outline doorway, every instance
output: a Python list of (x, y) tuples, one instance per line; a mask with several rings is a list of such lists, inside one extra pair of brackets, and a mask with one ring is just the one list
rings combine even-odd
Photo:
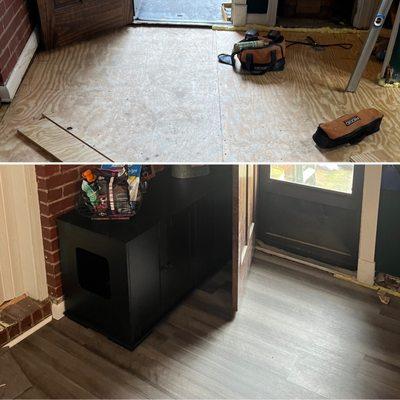
[(177, 24), (210, 25), (229, 23), (223, 16), (222, 7), (223, 0), (135, 0), (134, 4), (135, 14), (135, 22), (141, 22), (164, 23)]
[(266, 244), (304, 257), (353, 270), (357, 268), (359, 238), (364, 168), (361, 166), (332, 164), (282, 165), (260, 166), (260, 198), (258, 204), (258, 238)]
[(325, 1), (319, 0), (302, 1), (298, 0), (285, 0), (279, 1), (278, 10), (278, 24), (289, 27), (306, 26), (312, 27), (329, 26), (352, 26), (353, 18), (357, 2), (353, 1), (344, 2), (336, 0), (329, 0)]

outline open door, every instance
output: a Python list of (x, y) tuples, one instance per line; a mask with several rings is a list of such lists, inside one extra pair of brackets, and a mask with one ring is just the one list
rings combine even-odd
[(233, 314), (238, 310), (243, 293), (246, 279), (249, 271), (255, 248), (255, 237), (256, 233), (255, 226), (255, 216), (257, 193), (258, 170), (256, 165), (240, 165), (234, 167), (233, 176), (233, 248), (232, 271), (232, 308)]
[(129, 24), (133, 22), (133, 0), (37, 0), (41, 23), (42, 39), (46, 49), (50, 49), (56, 47), (65, 45), (75, 41), (85, 39), (97, 33)]

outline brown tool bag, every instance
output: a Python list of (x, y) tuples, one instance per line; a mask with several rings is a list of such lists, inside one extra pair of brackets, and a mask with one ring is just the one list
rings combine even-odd
[(350, 144), (356, 144), (363, 140), (367, 136), (379, 131), (383, 117), (382, 113), (375, 109), (371, 108), (372, 109), (366, 109), (354, 114), (347, 114), (333, 121), (320, 124), (317, 131), (313, 136), (313, 139), (319, 148), (332, 148), (349, 143)]
[(241, 62), (242, 71), (254, 75), (261, 75), (271, 71), (282, 71), (285, 66), (285, 61), (286, 43), (284, 38), (279, 31), (270, 31), (267, 36), (261, 36), (257, 31), (253, 30), (246, 33), (245, 39), (235, 44), (231, 55), (221, 53), (218, 57), (219, 62), (230, 65), (235, 69), (235, 56)]

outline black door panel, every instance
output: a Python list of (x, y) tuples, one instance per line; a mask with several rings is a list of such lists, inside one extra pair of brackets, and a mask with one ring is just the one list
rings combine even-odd
[(352, 269), (356, 269), (358, 258), (358, 250), (363, 178), (363, 168), (355, 165), (352, 194), (348, 194), (270, 179), (270, 168), (262, 165), (260, 173), (260, 198), (258, 204), (258, 238), (265, 243), (300, 255), (332, 264)]

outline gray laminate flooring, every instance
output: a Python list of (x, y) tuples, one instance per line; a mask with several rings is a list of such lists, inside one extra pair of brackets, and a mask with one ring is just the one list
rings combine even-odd
[(131, 352), (111, 342), (101, 335), (83, 327), (66, 318), (51, 323), (13, 348), (11, 353), (33, 385), (22, 397), (81, 398), (300, 398), (400, 398), (400, 303), (393, 300), (387, 307), (380, 303), (375, 292), (340, 281), (323, 272), (310, 270), (295, 264), (258, 254), (252, 265), (240, 311), (232, 322), (226, 316), (226, 309), (230, 301), (229, 280), (220, 279), (219, 284), (198, 289), (170, 314), (141, 345)]

